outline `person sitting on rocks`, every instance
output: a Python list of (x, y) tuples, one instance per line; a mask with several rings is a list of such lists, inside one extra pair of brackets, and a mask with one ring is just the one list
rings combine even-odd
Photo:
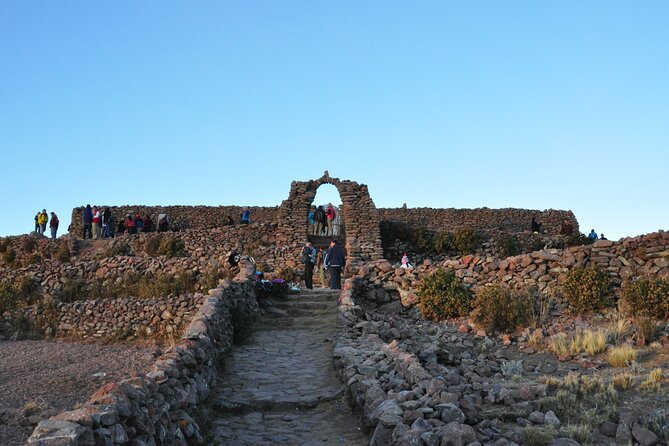
[(602, 232), (600, 235), (600, 238), (598, 239), (603, 240), (608, 240), (604, 235)]
[(242, 212), (240, 218), (240, 223), (243, 224), (248, 224), (251, 222), (250, 219), (250, 210), (247, 208), (245, 208)]
[(168, 229), (169, 225), (169, 221), (167, 213), (163, 212), (158, 215), (158, 232), (166, 232)]
[(541, 233), (542, 231), (542, 224), (536, 221), (535, 217), (532, 217), (531, 225), (531, 229), (533, 233)]
[(143, 232), (152, 232), (155, 230), (155, 226), (149, 214), (146, 214), (146, 215), (144, 219), (144, 228)]
[(135, 217), (135, 223), (136, 231), (137, 233), (144, 232), (144, 221), (139, 213), (137, 213)]
[(409, 260), (407, 253), (404, 253), (402, 258), (401, 261), (401, 268), (408, 269), (408, 268), (412, 268), (412, 266)]
[(598, 236), (594, 229), (591, 229), (591, 231), (588, 235), (588, 238), (595, 240), (599, 239), (598, 238)]

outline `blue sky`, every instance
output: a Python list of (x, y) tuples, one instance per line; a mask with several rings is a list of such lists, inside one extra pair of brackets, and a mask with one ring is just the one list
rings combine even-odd
[(573, 209), (585, 233), (592, 227), (613, 239), (668, 228), (669, 102), (669, 1), (457, 2), (327, 1), (159, 2), (30, 2), (5, 0), (0, 9), (0, 143), (4, 164), (0, 180), (0, 235), (30, 232), (36, 210), (55, 210), (66, 228), (72, 207), (87, 204), (202, 204), (277, 205), (288, 196), (291, 181), (318, 178), (328, 168), (330, 175), (367, 184), (377, 207), (504, 207)]

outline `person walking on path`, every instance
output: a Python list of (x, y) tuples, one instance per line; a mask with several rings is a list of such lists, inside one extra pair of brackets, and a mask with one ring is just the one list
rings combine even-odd
[(93, 217), (92, 222), (92, 227), (93, 239), (97, 240), (100, 236), (100, 231), (101, 215), (99, 210), (97, 206), (93, 206), (92, 213)]
[(90, 240), (92, 237), (92, 231), (93, 213), (90, 204), (87, 204), (83, 212), (83, 239), (89, 238)]
[(46, 225), (49, 219), (47, 213), (45, 209), (44, 208), (40, 214), (39, 213), (38, 220), (39, 226), (39, 230), (38, 232), (43, 235), (45, 234), (46, 229)]
[(330, 244), (330, 249), (328, 250), (328, 254), (326, 258), (326, 265), (330, 273), (330, 289), (341, 289), (341, 272), (345, 265), (346, 260), (344, 252), (342, 248), (338, 246), (336, 241), (332, 240)]
[(56, 239), (57, 237), (57, 233), (59, 222), (59, 220), (57, 216), (54, 212), (51, 212), (51, 217), (49, 225), (52, 239)]
[(307, 242), (302, 252), (302, 263), (304, 264), (305, 278), (305, 285), (307, 289), (313, 289), (313, 272), (315, 261), (316, 263), (317, 252), (315, 248), (313, 248), (311, 242)]
[(326, 252), (323, 247), (320, 247), (317, 253), (315, 268), (319, 275), (321, 282), (321, 288), (326, 288), (325, 276), (324, 259)]
[(326, 235), (330, 236), (334, 235), (333, 230), (333, 222), (336, 216), (336, 214), (333, 206), (332, 203), (329, 203), (328, 206), (326, 213), (327, 223), (327, 233)]

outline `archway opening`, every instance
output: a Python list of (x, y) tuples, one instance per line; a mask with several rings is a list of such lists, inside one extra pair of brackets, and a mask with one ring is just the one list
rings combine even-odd
[(321, 246), (327, 247), (330, 241), (334, 239), (342, 246), (345, 246), (346, 234), (346, 228), (341, 197), (336, 185), (324, 183), (317, 188), (315, 196), (310, 206), (307, 221), (307, 232), (309, 241), (317, 248)]

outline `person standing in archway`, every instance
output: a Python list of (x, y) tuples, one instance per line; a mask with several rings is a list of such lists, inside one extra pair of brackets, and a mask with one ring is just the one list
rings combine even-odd
[(318, 207), (314, 213), (314, 219), (316, 222), (316, 235), (320, 236), (324, 234), (322, 233), (327, 230), (327, 220), (326, 213), (322, 206), (318, 206)]
[(329, 202), (328, 207), (326, 212), (327, 222), (327, 234), (325, 235), (332, 236), (333, 234), (333, 222), (336, 215), (334, 208), (331, 202), (330, 204)]
[(305, 281), (305, 285), (307, 289), (313, 289), (313, 272), (315, 261), (316, 263), (317, 252), (315, 248), (313, 248), (311, 242), (307, 242), (302, 252), (302, 262), (304, 265), (305, 276), (304, 274)]
[(344, 252), (342, 248), (338, 246), (336, 240), (332, 240), (328, 252), (326, 259), (326, 265), (330, 273), (330, 289), (341, 289), (341, 272), (345, 266), (346, 260)]

